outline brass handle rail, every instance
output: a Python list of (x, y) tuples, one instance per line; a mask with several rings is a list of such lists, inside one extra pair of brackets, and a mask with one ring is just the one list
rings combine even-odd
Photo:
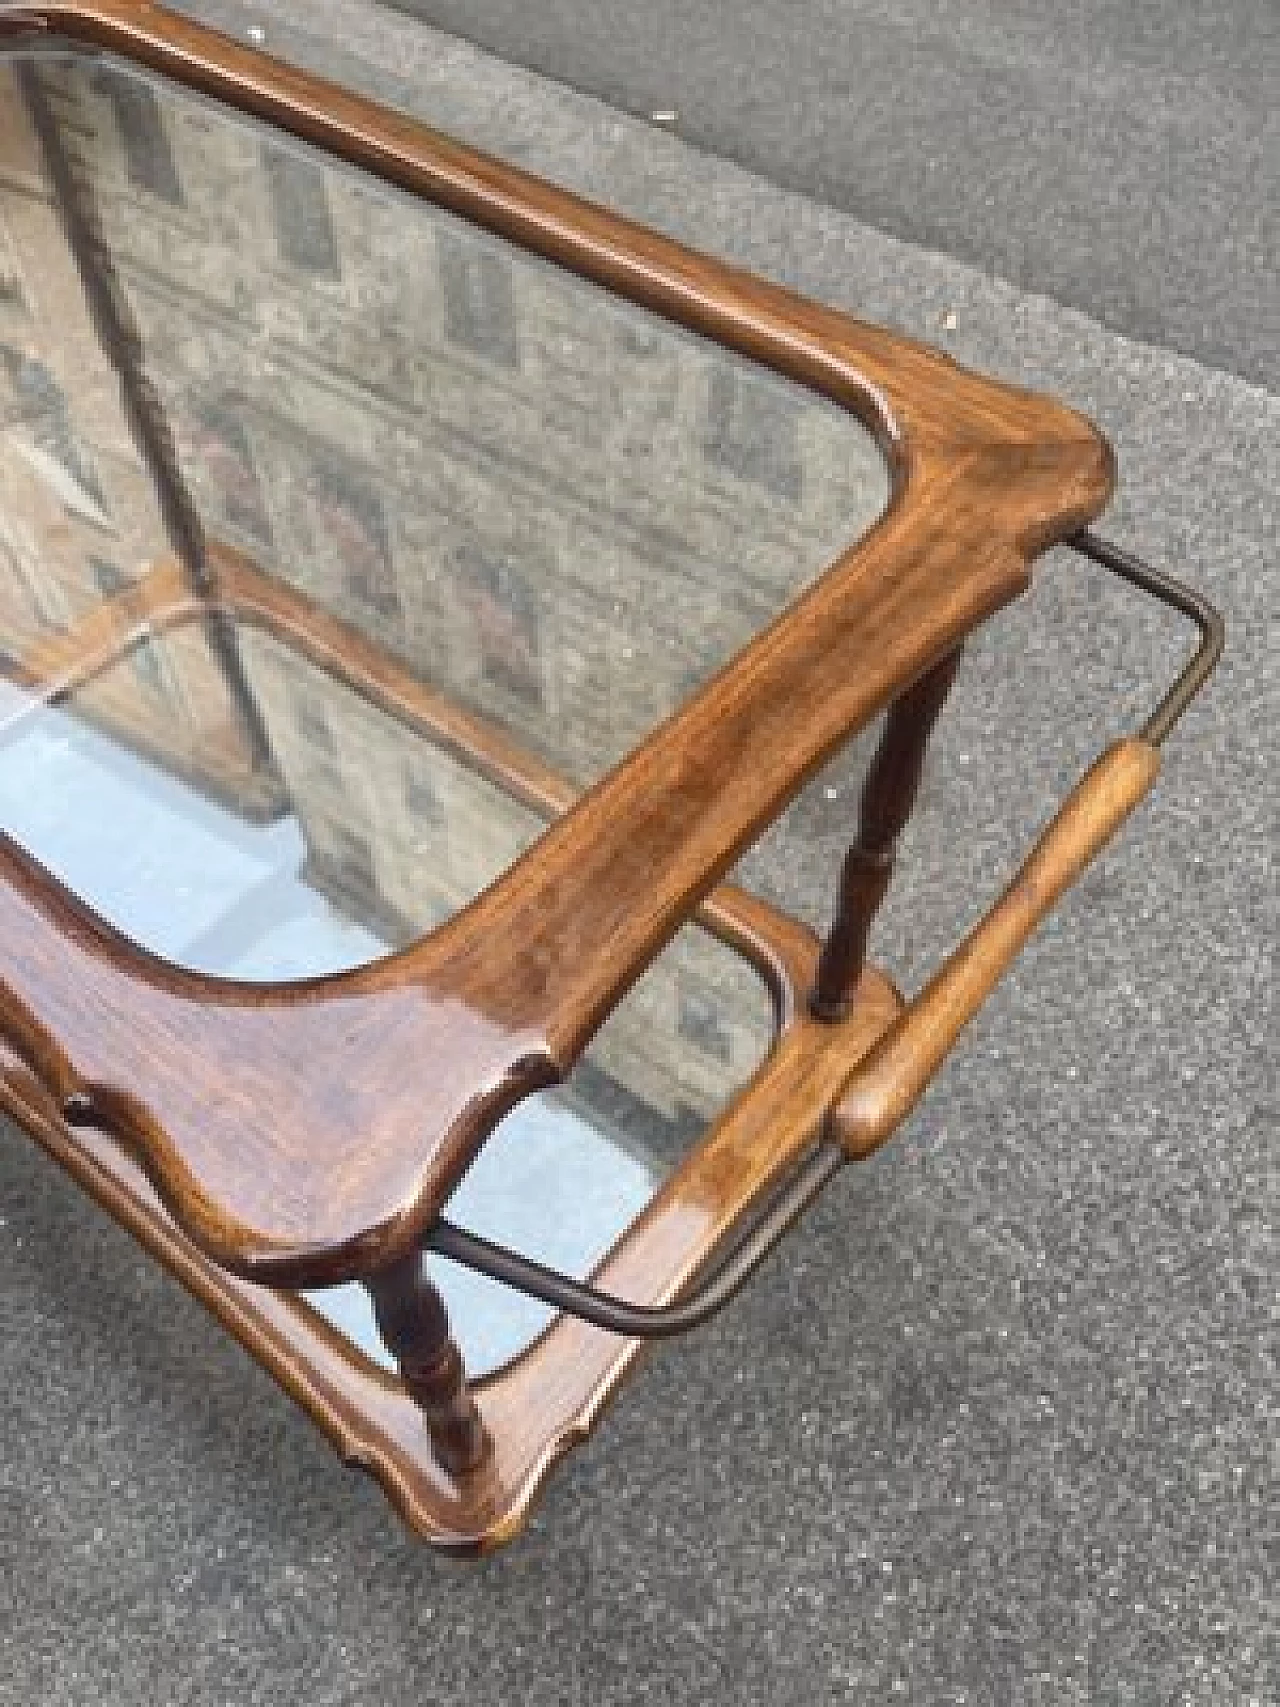
[(1221, 614), (1195, 590), (1154, 568), (1135, 555), (1084, 528), (1065, 543), (1069, 547), (1193, 621), (1200, 633), (1198, 648), (1139, 731), (1139, 738), (1158, 748), (1208, 680), (1221, 657), (1225, 641), (1225, 626)]
[(629, 1338), (673, 1338), (703, 1324), (730, 1302), (791, 1227), (850, 1158), (840, 1145), (824, 1138), (774, 1197), (760, 1219), (720, 1265), (683, 1299), (665, 1306), (643, 1306), (617, 1298), (438, 1217), (424, 1240), (428, 1249), (594, 1325)]
[(838, 1098), (814, 1120), (818, 1142), (748, 1233), (716, 1268), (680, 1299), (665, 1306), (642, 1306), (613, 1296), (438, 1217), (427, 1232), (426, 1248), (605, 1330), (631, 1338), (671, 1337), (701, 1325), (729, 1302), (848, 1159), (864, 1159), (888, 1139), (910, 1112), (965, 1027), (1041, 921), (1151, 789), (1159, 772), (1159, 747), (1206, 682), (1221, 656), (1225, 635), (1222, 617), (1200, 594), (1086, 529), (1066, 542), (1074, 550), (1190, 619), (1200, 631), (1198, 648), (1137, 733), (1110, 746), (1072, 790), (1003, 894), (867, 1055), (854, 1066)]

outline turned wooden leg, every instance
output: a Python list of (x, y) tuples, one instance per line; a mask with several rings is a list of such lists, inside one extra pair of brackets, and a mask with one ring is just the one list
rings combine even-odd
[(445, 1304), (429, 1275), (422, 1253), (416, 1253), (368, 1277), (364, 1282), (372, 1298), (378, 1328), (389, 1350), (395, 1355), (408, 1390), (421, 1409), (436, 1454), (444, 1468), (458, 1474), (474, 1469), (489, 1451), (489, 1438), (468, 1386), (460, 1352), (452, 1338)]
[(917, 795), (928, 739), (954, 680), (960, 657), (959, 647), (923, 675), (891, 706), (882, 738), (868, 773), (861, 796), (858, 832), (842, 867), (835, 920), (822, 950), (809, 1005), (814, 1016), (827, 1022), (843, 1018), (864, 966), (870, 928), (889, 885), (893, 867), (896, 840), (909, 819)]

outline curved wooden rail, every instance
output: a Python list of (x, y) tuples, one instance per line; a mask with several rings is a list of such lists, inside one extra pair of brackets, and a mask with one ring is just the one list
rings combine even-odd
[(341, 156), (822, 392), (873, 426), (894, 462), (895, 500), (881, 523), (672, 718), (567, 813), (497, 883), (443, 928), (399, 955), (344, 976), (284, 986), (243, 986), (178, 971), (145, 955), (87, 912), (12, 844), (0, 844), (0, 1034), (16, 1039), (69, 1114), (102, 1123), (135, 1148), (181, 1228), (213, 1259), (240, 1274), (285, 1285), (314, 1285), (354, 1277), (405, 1254), (441, 1206), (491, 1127), (519, 1096), (563, 1076), (613, 1006), (748, 846), (838, 747), (1027, 583), (1032, 556), (1097, 515), (1111, 491), (1112, 455), (1096, 429), (1063, 406), (967, 373), (940, 355), (724, 267), (333, 86), (155, 8), (104, 0), (0, 12), (0, 45), (38, 33), (114, 50)]

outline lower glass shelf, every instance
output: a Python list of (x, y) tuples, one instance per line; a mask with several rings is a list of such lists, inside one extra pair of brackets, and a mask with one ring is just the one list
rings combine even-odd
[[(546, 822), (416, 725), (394, 717), (258, 631), (240, 630), (241, 646), (270, 748), (273, 797), (264, 811), (257, 766), (217, 775), (197, 758), (210, 747), (206, 734), (141, 716), (154, 680), (213, 669), (207, 631), (196, 625), (144, 639), (89, 682), (47, 699), (0, 679), (0, 826), (78, 897), (148, 951), (196, 972), (259, 983), (338, 973), (393, 953), (478, 893)], [(448, 1205), (455, 1222), (564, 1272), (586, 1279), (769, 1050), (775, 1035), (774, 996), (753, 962), (697, 924), (682, 929), (601, 1028), (566, 1084), (528, 1098), (499, 1124)], [(553, 1314), (537, 1302), (439, 1258), (431, 1260), (468, 1368), (477, 1377), (501, 1368), (538, 1337)], [(363, 1287), (349, 1285), (305, 1294), (306, 1300), (373, 1363), (391, 1369)], [(360, 731), (360, 739), (318, 774), (293, 760), (290, 742), (300, 722)], [(440, 837), (418, 835), (429, 790)], [(339, 863), (333, 851), (358, 837), (367, 856)]]

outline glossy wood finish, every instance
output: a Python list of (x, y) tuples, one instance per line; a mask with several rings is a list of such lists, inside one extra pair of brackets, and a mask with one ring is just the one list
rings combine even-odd
[(861, 794), (859, 830), (842, 866), (835, 918), (824, 944), (809, 1005), (816, 1018), (830, 1021), (842, 1018), (865, 963), (870, 929), (890, 883), (897, 839), (909, 820), (917, 796), (929, 736), (948, 695), (960, 662), (959, 648), (928, 671), (893, 704)]
[(228, 1269), (280, 1284), (312, 1285), (359, 1276), (408, 1253), (495, 1122), (522, 1094), (563, 1077), (612, 1006), (742, 852), (843, 740), (959, 644), (966, 632), (1026, 585), (1031, 556), (1097, 514), (1111, 489), (1111, 455), (1094, 428), (1061, 406), (966, 374), (946, 358), (729, 270), (342, 91), (152, 8), (108, 3), (43, 7), (0, 18), (0, 40), (41, 34), (113, 49), (366, 167), (823, 392), (873, 424), (894, 463), (896, 497), (883, 522), (686, 706), (558, 821), (527, 855), (462, 913), (404, 954), (345, 976), (264, 989), (177, 972), (141, 953), (88, 913), (13, 846), (0, 848), (0, 908), (8, 1030), (55, 1098), (133, 1146), (189, 1238)]
[[(1097, 515), (1112, 487), (1111, 454), (1095, 428), (1058, 404), (967, 374), (941, 355), (735, 272), (345, 92), (147, 5), (108, 1), (0, 10), (0, 43), (63, 40), (111, 50), (282, 128), (773, 368), (850, 410), (875, 431), (894, 472), (894, 502), (878, 526), (647, 741), (582, 798), (516, 741), (424, 686), (353, 629), (214, 541), (177, 531), (178, 556), (19, 663), (21, 678), (41, 699), (96, 675), (142, 632), (227, 619), (258, 624), (557, 822), (469, 908), (403, 952), (351, 973), (270, 987), (183, 973), (123, 939), (9, 841), (0, 839), (0, 1103), (191, 1289), (313, 1415), (348, 1461), (372, 1470), (412, 1527), (444, 1548), (481, 1551), (514, 1535), (553, 1463), (592, 1427), (640, 1347), (561, 1317), (516, 1361), (469, 1389), (416, 1244), (494, 1124), (520, 1095), (564, 1077), (605, 1016), (690, 915), (754, 961), (773, 989), (779, 1026), (774, 1049), (595, 1272), (596, 1285), (650, 1305), (675, 1299), (827, 1129), (859, 1158), (890, 1136), (1029, 932), (1155, 780), (1154, 750), (1123, 742), (1086, 778), (999, 903), (909, 1009), (865, 959), (867, 933), (888, 879), (893, 839), (911, 810), (926, 742), (967, 632), (1026, 586), (1034, 555)], [(845, 739), (892, 705), (822, 964), (813, 934), (720, 880), (736, 859)], [(252, 1283), (307, 1287), (361, 1278), (401, 1362), (401, 1381), (368, 1361), (301, 1299)], [(77, 250), (89, 295), (104, 283), (83, 221)]]
[(415, 1252), (384, 1269), (376, 1270), (364, 1282), (371, 1296), (380, 1335), (396, 1357), (407, 1392), (421, 1411), (436, 1459), (453, 1475), (462, 1475), (475, 1471), (491, 1449), (491, 1442), (466, 1381), (461, 1354), (452, 1337), (445, 1303), (429, 1276), (424, 1258)]
[[(0, 1102), (211, 1308), (324, 1428), (347, 1460), (372, 1470), (413, 1529), (437, 1544), (469, 1551), (495, 1546), (515, 1534), (554, 1461), (588, 1432), (641, 1347), (561, 1319), (524, 1356), (474, 1389), (476, 1412), (493, 1450), (458, 1481), (436, 1452), (419, 1401), (438, 1414), (438, 1390), (417, 1396), (364, 1358), (304, 1302), (236, 1278), (206, 1259), (172, 1222), (137, 1159), (92, 1126), (72, 1130), (44, 1086), (64, 1068), (54, 1048), (42, 1059), (39, 1029), (10, 1011), (11, 1039), (27, 1034), (20, 1052), (0, 1053)], [(850, 1018), (834, 1031), (807, 1018), (801, 999), (813, 975), (818, 946), (811, 932), (744, 892), (722, 884), (698, 910), (701, 923), (752, 961), (774, 995), (779, 1040), (749, 1097), (744, 1092), (680, 1166), (597, 1272), (597, 1282), (644, 1301), (667, 1301), (710, 1260), (721, 1242), (775, 1189), (817, 1134), (817, 1108), (829, 1103), (856, 1062), (899, 1011), (899, 998), (881, 974), (867, 972)], [(493, 726), (442, 698), (358, 633), (291, 588), (267, 577), (242, 555), (211, 541), (208, 597), (194, 595), (179, 565), (166, 561), (76, 628), (29, 655), (24, 676), (37, 704), (57, 690), (79, 687), (110, 666), (136, 637), (204, 620), (211, 606), (238, 623), (253, 622), (426, 736), (457, 751), (472, 766), (538, 812), (551, 816), (570, 807), (576, 792)], [(445, 1422), (456, 1421), (461, 1396), (446, 1362)], [(455, 1466), (479, 1445), (463, 1399), (464, 1441)]]
[[(902, 1119), (968, 1018), (1040, 918), (1154, 780), (1158, 756), (1141, 742), (1126, 742), (1086, 779), (992, 915), (909, 1011), (879, 974), (865, 971), (846, 1020), (833, 1026), (809, 1017), (802, 999), (815, 974), (819, 945), (810, 933), (743, 893), (723, 886), (702, 909), (707, 925), (754, 959), (777, 993), (780, 1036), (771, 1057), (596, 1272), (596, 1283), (641, 1301), (666, 1302), (712, 1258), (718, 1245), (778, 1183), (813, 1140), (823, 1108), (835, 1109), (831, 1124), (854, 1156), (870, 1153)], [(411, 1526), (437, 1544), (470, 1552), (498, 1545), (517, 1532), (554, 1461), (589, 1431), (641, 1347), (560, 1318), (523, 1357), (476, 1387), (474, 1418), (446, 1358), (444, 1395), (432, 1388), (427, 1403), (463, 1436), (453, 1464), (476, 1458), (461, 1480), (440, 1461), (413, 1393), (363, 1358), (304, 1303), (239, 1280), (210, 1263), (173, 1224), (137, 1161), (97, 1130), (71, 1132), (30, 1070), (12, 1057), (0, 1074), (0, 1101), (201, 1298), (315, 1417), (347, 1460), (372, 1470)], [(451, 744), (500, 784), (541, 811), (563, 810), (574, 792), (500, 733), (441, 699), (355, 632), (216, 543), (211, 549), (211, 598), (238, 622), (253, 620), (402, 719)], [(197, 620), (205, 610), (174, 565), (162, 564), (117, 603), (111, 639), (100, 611), (82, 626), (79, 658), (71, 635), (47, 658), (59, 683), (81, 682), (106, 666), (133, 634)], [(480, 1451), (482, 1427), (492, 1450)]]
[[(404, 1386), (358, 1353), (303, 1301), (236, 1277), (207, 1259), (172, 1221), (137, 1159), (94, 1127), (71, 1131), (37, 1075), (0, 1049), (0, 1104), (202, 1301), (312, 1416), (347, 1462), (374, 1473), (406, 1522), (433, 1545), (462, 1552), (487, 1551), (512, 1539), (522, 1526), (548, 1473), (565, 1453), (589, 1434), (643, 1347), (560, 1317), (524, 1355), (475, 1387), (475, 1401), (493, 1448), (474, 1472), (459, 1479), (440, 1465), (417, 1404)], [(801, 999), (813, 975), (818, 946), (812, 934), (752, 898), (721, 889), (708, 906), (719, 934), (735, 939), (778, 979), (780, 1038), (750, 1094), (740, 1096), (691, 1155), (687, 1157), (596, 1271), (595, 1283), (625, 1296), (657, 1303), (672, 1300), (757, 1204), (767, 1197), (813, 1141), (816, 1109), (833, 1100), (852, 1069), (900, 1011), (900, 999), (882, 974), (867, 970), (848, 1017), (836, 1028), (809, 1018)]]

